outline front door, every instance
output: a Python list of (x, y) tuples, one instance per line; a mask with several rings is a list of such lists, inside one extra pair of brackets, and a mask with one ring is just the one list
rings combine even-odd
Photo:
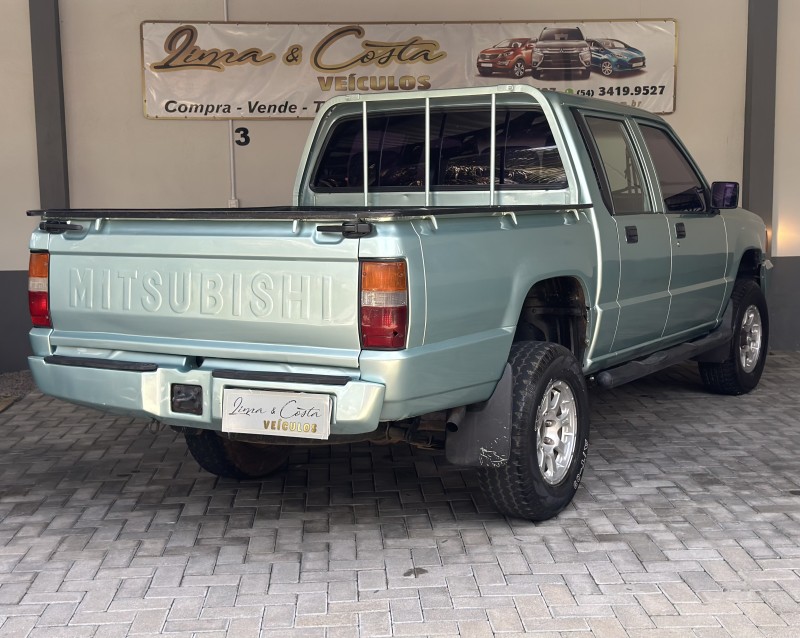
[(703, 332), (716, 323), (724, 299), (726, 286), (725, 277), (728, 255), (726, 232), (723, 220), (717, 211), (711, 210), (708, 190), (703, 180), (683, 150), (666, 129), (641, 123), (639, 127), (657, 175), (661, 197), (657, 205), (666, 214), (672, 246), (672, 274), (670, 283), (671, 305), (665, 336), (688, 335)]

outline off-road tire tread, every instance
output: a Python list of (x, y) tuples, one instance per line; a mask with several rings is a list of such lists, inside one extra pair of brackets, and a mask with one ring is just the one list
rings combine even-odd
[[(729, 303), (733, 304), (733, 319), (734, 323), (728, 358), (722, 362), (701, 362), (698, 367), (702, 382), (705, 388), (713, 393), (734, 396), (749, 392), (757, 385), (760, 378), (768, 348), (768, 318), (762, 290), (754, 281), (747, 279), (740, 279), (735, 282)], [(749, 379), (748, 383), (743, 384), (740, 376), (737, 346), (737, 332), (741, 319), (739, 315), (739, 310), (743, 301), (750, 295), (759, 295), (762, 303), (759, 308), (762, 320), (762, 333), (761, 360)]]
[[(264, 454), (274, 456), (274, 463), (268, 465), (265, 470), (257, 475), (249, 474), (238, 467), (227, 455), (221, 436), (214, 431), (208, 430), (196, 430), (184, 432), (187, 446), (192, 456), (202, 469), (219, 477), (241, 480), (249, 480), (263, 478), (281, 469), (286, 463), (289, 452), (284, 446), (264, 445)], [(242, 445), (258, 445), (242, 442), (236, 442)]]
[[(547, 503), (533, 490), (526, 476), (524, 465), (530, 461), (525, 458), (525, 451), (530, 449), (523, 440), (526, 436), (535, 436), (535, 432), (526, 431), (525, 424), (530, 430), (530, 423), (525, 422), (524, 415), (529, 408), (528, 403), (534, 399), (531, 392), (525, 390), (535, 384), (551, 363), (562, 356), (572, 357), (580, 372), (579, 365), (570, 351), (560, 345), (544, 342), (522, 341), (512, 345), (509, 359), (514, 379), (512, 401), (511, 453), (506, 466), (495, 468), (481, 468), (478, 472), (479, 483), (484, 493), (503, 514), (535, 521), (542, 521), (552, 518), (567, 506), (573, 497), (574, 490), (558, 504)], [(585, 384), (578, 391), (587, 392)], [(583, 452), (576, 446), (575, 455)], [(537, 405), (530, 407), (535, 413)], [(581, 372), (578, 378), (583, 379)]]

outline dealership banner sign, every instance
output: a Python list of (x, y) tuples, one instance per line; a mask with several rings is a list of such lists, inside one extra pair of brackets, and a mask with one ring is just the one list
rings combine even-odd
[(151, 118), (217, 119), (311, 118), (329, 97), (349, 93), (402, 92), (494, 84), (527, 83), (542, 89), (562, 91), (620, 102), (659, 113), (671, 113), (675, 107), (675, 88), (677, 33), (675, 20), (612, 21), (461, 23), (389, 23), (331, 24), (143, 22), (141, 29), (145, 117)]

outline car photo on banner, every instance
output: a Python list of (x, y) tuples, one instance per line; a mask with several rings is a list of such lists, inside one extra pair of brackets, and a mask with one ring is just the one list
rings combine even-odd
[(515, 78), (522, 79), (531, 69), (531, 58), (536, 40), (532, 38), (512, 38), (503, 41), (491, 47), (481, 51), (477, 59), (477, 69), (480, 75), (487, 76), (497, 73), (509, 74)]
[(546, 73), (564, 75), (571, 77), (575, 76), (579, 79), (588, 79), (590, 75), (591, 56), (590, 49), (581, 29), (577, 27), (544, 27), (535, 45), (532, 57), (532, 77), (541, 78)]
[(646, 66), (646, 59), (644, 53), (640, 50), (627, 44), (621, 40), (607, 38), (587, 39), (591, 53), (591, 64), (592, 70), (599, 71), (603, 75), (609, 77), (618, 73), (643, 70)]
[(596, 71), (607, 77), (626, 72), (641, 71), (646, 68), (646, 57), (642, 51), (618, 39), (610, 38), (585, 38), (580, 27), (545, 27), (538, 38), (510, 38), (481, 51), (476, 60), (478, 73), (482, 76), (489, 76), (496, 72), (522, 79), (529, 73), (534, 79), (557, 75), (574, 79), (589, 79), (591, 71)]

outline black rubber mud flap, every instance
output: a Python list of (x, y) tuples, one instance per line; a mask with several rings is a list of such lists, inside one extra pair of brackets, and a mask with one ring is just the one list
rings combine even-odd
[(510, 455), (512, 406), (512, 373), (510, 364), (506, 364), (503, 375), (490, 399), (479, 409), (468, 409), (456, 432), (448, 430), (446, 441), (446, 459), (454, 465), (469, 467), (499, 467), (507, 464)]

